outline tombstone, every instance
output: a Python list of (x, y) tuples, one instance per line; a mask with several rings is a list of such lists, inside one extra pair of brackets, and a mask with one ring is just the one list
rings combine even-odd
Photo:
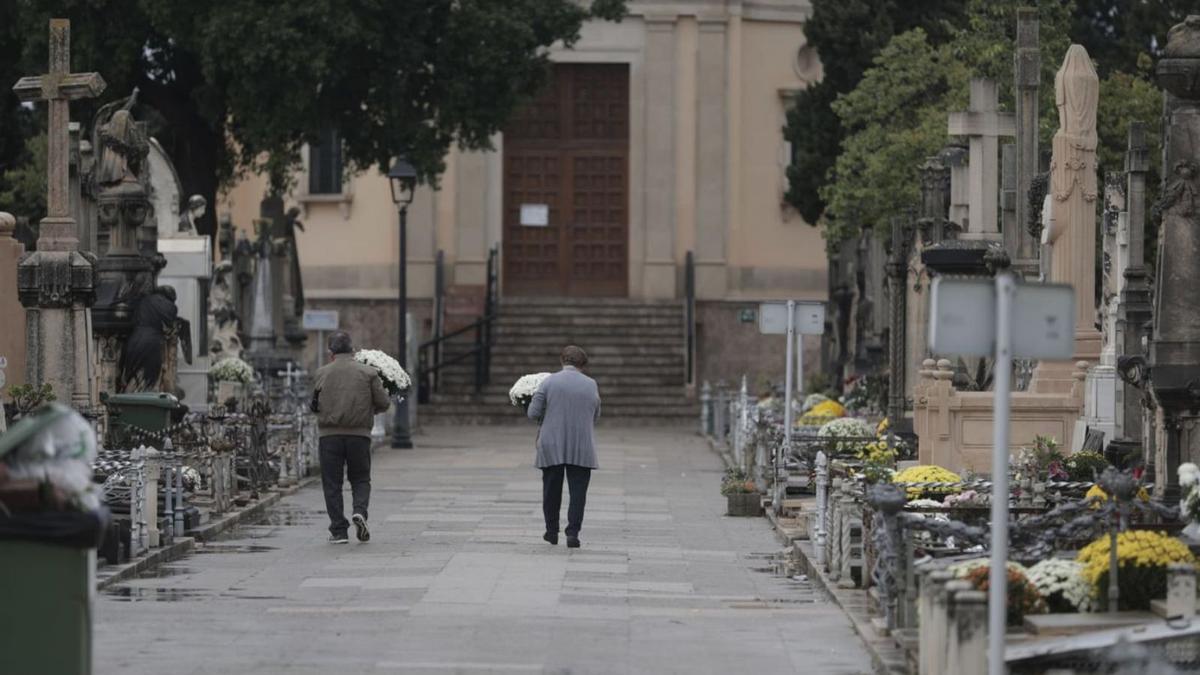
[(1085, 399), (1085, 413), (1076, 426), (1073, 451), (1081, 449), (1086, 430), (1102, 433), (1107, 441), (1124, 437), (1118, 422), (1117, 411), (1123, 388), (1118, 379), (1116, 365), (1122, 340), (1118, 332), (1118, 317), (1121, 286), (1124, 282), (1124, 264), (1127, 260), (1127, 253), (1123, 251), (1118, 234), (1120, 217), (1125, 207), (1123, 176), (1111, 173), (1105, 180), (1104, 215), (1102, 223), (1103, 265), (1101, 306), (1100, 315), (1102, 323), (1102, 349), (1099, 363), (1088, 370)]
[(887, 259), (883, 237), (877, 236), (874, 228), (864, 229), (860, 239), (858, 255), (859, 262), (857, 280), (859, 291), (857, 319), (859, 330), (857, 365), (859, 372), (874, 373), (880, 371), (885, 367), (886, 349), (885, 339), (888, 331), (888, 305), (885, 288)]
[[(24, 246), (13, 237), (17, 220), (10, 214), (0, 211), (0, 395), (8, 388), (25, 383), (26, 351), (26, 313), (20, 302), (13, 282), (17, 277), (18, 264), (25, 251)], [(4, 413), (0, 408), (0, 419)]]
[(1038, 149), (1040, 72), (1039, 23), (1036, 8), (1025, 7), (1017, 9), (1017, 39), (1015, 57), (1015, 153), (1016, 227), (1004, 230), (1004, 243), (1013, 261), (1014, 271), (1026, 279), (1036, 277), (1038, 273), (1039, 243), (1027, 227), (1030, 220), (1030, 202), (1023, 196), (1030, 193), (1033, 178), (1039, 171), (1039, 153)]
[[(182, 187), (172, 162), (158, 143), (151, 139), (150, 162), (151, 201), (154, 208), (158, 252), (163, 255), (166, 264), (159, 276), (159, 284), (175, 288), (180, 320), (176, 375), (176, 392), (184, 403), (194, 410), (207, 410), (209, 356), (208, 333), (208, 299), (212, 268), (212, 251), (209, 237), (195, 234), (194, 219), (202, 215), (204, 209), (185, 209), (181, 217)], [(187, 203), (202, 207), (206, 204), (201, 196), (194, 195)]]
[(1065, 394), (1074, 386), (1074, 363), (1081, 361), (1096, 363), (1100, 357), (1101, 337), (1095, 326), (1095, 241), (1097, 186), (1096, 163), (1096, 114), (1098, 99), (1099, 81), (1086, 50), (1081, 45), (1071, 45), (1056, 76), (1056, 99), (1059, 117), (1059, 129), (1054, 136), (1049, 191), (1052, 200), (1045, 240), (1053, 246), (1049, 281), (1071, 284), (1075, 290), (1076, 306), (1075, 329), (1075, 353), (1069, 362), (1040, 362), (1034, 373), (1030, 389), (1035, 392)]
[(894, 431), (911, 432), (911, 422), (907, 415), (908, 404), (907, 368), (909, 364), (906, 322), (908, 318), (908, 286), (909, 262), (913, 241), (914, 223), (909, 219), (894, 218), (892, 224), (892, 241), (891, 250), (887, 263), (887, 284), (890, 323), (888, 334), (889, 389), (887, 416)]
[(37, 250), (21, 258), (17, 275), (18, 297), (27, 310), (27, 382), (37, 385), (49, 383), (60, 401), (68, 401), (79, 410), (91, 409), (98, 404), (91, 365), (91, 337), (88, 326), (88, 309), (95, 297), (95, 264), (93, 258), (80, 252), (79, 229), (70, 211), (68, 100), (97, 97), (105, 88), (104, 80), (96, 73), (70, 74), (70, 23), (64, 19), (51, 19), (49, 31), (49, 74), (41, 76), (23, 77), (13, 88), (22, 102), (46, 101), (49, 109), (47, 164), (47, 216), (41, 221)]
[(997, 84), (993, 80), (972, 77), (970, 84), (970, 103), (967, 112), (950, 113), (947, 133), (967, 137), (969, 148), (968, 181), (967, 189), (968, 205), (968, 216), (963, 239), (1000, 240), (998, 207), (999, 197), (999, 173), (1000, 169), (999, 138), (1015, 135), (1015, 122), (1013, 114), (999, 111)]
[(1194, 263), (1200, 254), (1200, 150), (1200, 15), (1193, 15), (1171, 29), (1164, 55), (1157, 63), (1157, 81), (1167, 92), (1163, 161), (1164, 190), (1153, 211), (1161, 220), (1153, 315), (1153, 333), (1150, 345), (1150, 379), (1163, 424), (1159, 428), (1156, 462), (1156, 484), (1167, 486), (1165, 492), (1168, 497), (1178, 496), (1178, 464), (1200, 460), (1200, 388), (1200, 312), (1196, 312), (1195, 289), (1200, 286), (1200, 267)]
[(921, 205), (918, 219), (912, 229), (908, 254), (906, 259), (905, 302), (905, 340), (906, 356), (904, 380), (906, 407), (910, 407), (923, 361), (930, 357), (927, 338), (928, 318), (928, 290), (931, 278), (922, 260), (922, 253), (928, 247), (942, 242), (949, 229), (947, 206), (951, 187), (951, 165), (965, 153), (960, 147), (950, 146), (939, 155), (927, 158), (919, 170), (921, 179)]

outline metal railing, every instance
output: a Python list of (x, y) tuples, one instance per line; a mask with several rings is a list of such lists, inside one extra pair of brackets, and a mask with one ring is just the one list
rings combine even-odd
[[(421, 397), (426, 400), (437, 391), (440, 384), (440, 372), (447, 367), (474, 358), (474, 392), (478, 395), (490, 380), (491, 353), (494, 342), (494, 325), (499, 309), (498, 288), (499, 252), (496, 246), (490, 250), (487, 262), (487, 281), (483, 315), (470, 324), (446, 334), (436, 323), (440, 320), (435, 317), (435, 337), (419, 346), (419, 357), (418, 380)], [(443, 347), (454, 339), (474, 332), (474, 339), (470, 348), (450, 356), (446, 356)]]
[(685, 301), (686, 363), (686, 383), (690, 386), (695, 385), (695, 356), (696, 352), (695, 317), (695, 266), (694, 255), (692, 251), (688, 251), (685, 260)]

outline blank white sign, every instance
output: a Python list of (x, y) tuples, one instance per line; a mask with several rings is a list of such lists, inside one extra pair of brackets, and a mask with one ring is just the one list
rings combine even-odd
[[(824, 302), (796, 302), (794, 319), (796, 333), (818, 335), (824, 333), (825, 307)], [(761, 334), (787, 334), (787, 306), (786, 302), (760, 303), (759, 313), (759, 329)]]
[(520, 223), (523, 226), (540, 227), (548, 227), (548, 204), (522, 204), (520, 208)]
[[(996, 304), (994, 280), (964, 279), (938, 277), (932, 282), (929, 335), (929, 347), (936, 355), (994, 356), (996, 340)], [(1013, 301), (1011, 322), (1013, 357), (1053, 360), (1069, 360), (1074, 353), (1074, 291), (1070, 285), (1018, 283)]]
[(304, 330), (323, 331), (329, 331), (338, 330), (339, 326), (339, 314), (337, 310), (305, 310), (302, 317), (302, 322)]

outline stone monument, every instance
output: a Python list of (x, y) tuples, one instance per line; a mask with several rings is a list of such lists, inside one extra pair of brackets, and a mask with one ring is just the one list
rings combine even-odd
[(1054, 136), (1050, 178), (1051, 212), (1046, 241), (1053, 246), (1049, 281), (1069, 284), (1075, 289), (1075, 352), (1072, 362), (1041, 362), (1034, 373), (1031, 390), (1042, 393), (1067, 393), (1073, 388), (1075, 365), (1078, 361), (1098, 362), (1101, 349), (1101, 336), (1095, 325), (1095, 250), (1097, 182), (1096, 163), (1096, 116), (1099, 88), (1099, 81), (1086, 50), (1081, 45), (1071, 45), (1055, 80), (1056, 101), (1059, 117), (1059, 129)]
[(13, 237), (17, 220), (10, 214), (0, 211), (0, 394), (4, 393), (7, 387), (23, 384), (25, 380), (26, 356), (26, 313), (20, 302), (13, 282), (17, 277), (18, 264), (25, 251), (24, 246)]
[(1200, 314), (1195, 301), (1196, 288), (1200, 287), (1200, 161), (1200, 15), (1192, 15), (1170, 30), (1164, 55), (1157, 65), (1157, 81), (1167, 93), (1163, 162), (1165, 189), (1153, 212), (1161, 219), (1153, 314), (1153, 334), (1150, 343), (1150, 380), (1161, 418), (1158, 433), (1155, 482), (1169, 497), (1178, 495), (1177, 469), (1180, 463), (1200, 460)]
[(999, 139), (1015, 135), (1014, 115), (999, 110), (997, 85), (994, 81), (982, 78), (973, 78), (970, 83), (970, 103), (967, 111), (949, 114), (948, 134), (968, 137), (969, 155), (968, 176), (969, 222), (961, 238), (1000, 240), (998, 207), (999, 189)]
[[(1150, 291), (1144, 257), (1146, 178), (1150, 165), (1143, 123), (1135, 121), (1131, 123), (1125, 164), (1126, 184), (1126, 211), (1119, 222), (1127, 256), (1117, 316), (1117, 330), (1120, 342), (1121, 355), (1128, 357), (1145, 356), (1152, 310)], [(1123, 438), (1136, 442), (1141, 442), (1145, 451), (1150, 451), (1153, 446), (1153, 435), (1145, 433), (1151, 425), (1143, 424), (1146, 413), (1142, 396), (1128, 383), (1118, 413)]]
[(1038, 148), (1040, 71), (1039, 26), (1036, 8), (1025, 7), (1017, 9), (1017, 40), (1015, 57), (1015, 108), (1016, 164), (1015, 169), (1016, 191), (1016, 227), (1004, 230), (1004, 243), (1012, 259), (1014, 272), (1025, 278), (1036, 278), (1038, 274), (1039, 243), (1026, 226), (1029, 221), (1030, 203), (1024, 196), (1029, 194), (1033, 178), (1038, 172), (1039, 152)]
[(19, 264), (17, 278), (18, 295), (27, 312), (27, 381), (32, 384), (49, 383), (60, 401), (68, 401), (78, 409), (91, 409), (99, 403), (92, 370), (92, 342), (88, 326), (88, 308), (95, 299), (95, 261), (91, 254), (80, 251), (77, 223), (71, 214), (69, 170), (69, 100), (96, 97), (105, 89), (105, 83), (98, 73), (70, 74), (70, 23), (64, 19), (51, 19), (49, 31), (49, 73), (43, 76), (23, 77), (13, 88), (22, 101), (47, 101), (49, 110), (47, 164), (47, 216), (41, 221), (37, 250), (24, 256)]

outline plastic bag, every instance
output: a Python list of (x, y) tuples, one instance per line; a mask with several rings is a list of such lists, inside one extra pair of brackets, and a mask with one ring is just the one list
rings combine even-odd
[(84, 510), (96, 510), (100, 504), (100, 495), (93, 481), (92, 466), (97, 454), (96, 434), (90, 424), (76, 411), (62, 407), (47, 415), (27, 437), (3, 457), (13, 479), (27, 478), (48, 481), (61, 490)]

